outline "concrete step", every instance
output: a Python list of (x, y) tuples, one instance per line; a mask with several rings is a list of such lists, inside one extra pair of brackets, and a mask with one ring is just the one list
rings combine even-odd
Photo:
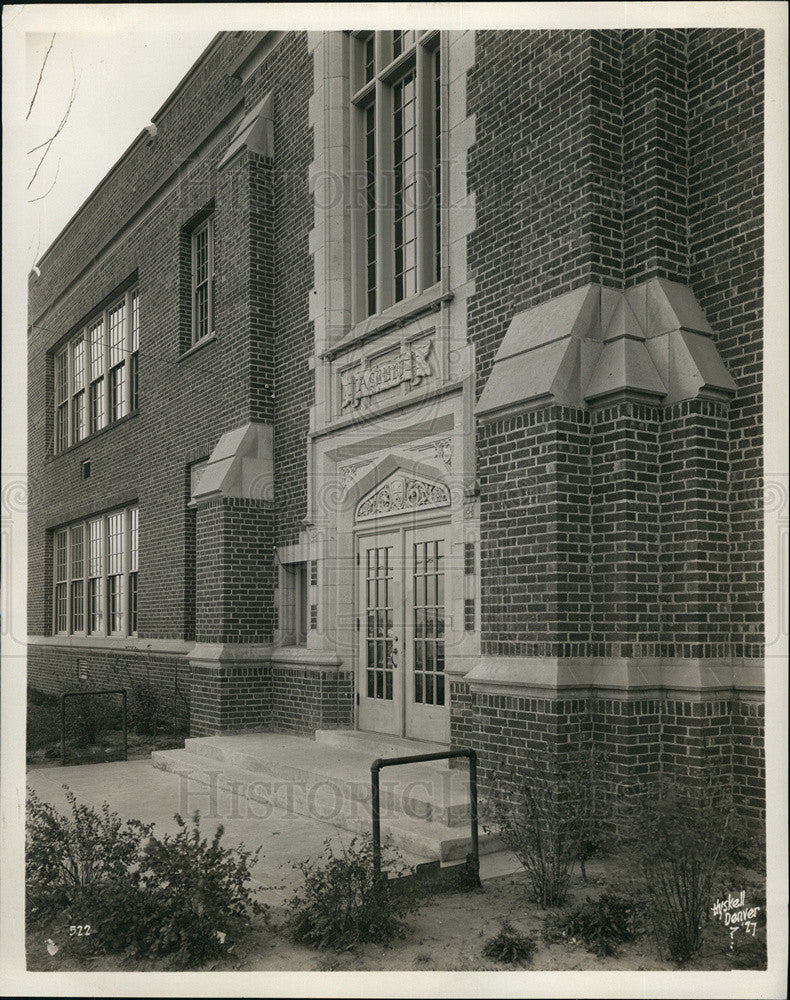
[[(276, 734), (257, 734), (253, 737), (214, 737), (189, 741), (186, 750), (154, 751), (151, 761), (156, 768), (184, 775), (188, 781), (213, 789), (211, 794), (224, 800), (216, 807), (221, 817), (225, 805), (238, 811), (240, 798), (252, 803), (276, 806), (358, 834), (370, 834), (371, 828), (369, 770), (365, 768), (366, 757), (360, 761), (343, 757), (343, 765), (357, 764), (356, 774), (339, 777), (337, 770), (338, 760), (329, 747), (304, 738), (282, 737), (278, 753), (275, 746)], [(467, 826), (454, 826), (413, 815), (402, 803), (411, 803), (410, 796), (399, 795), (397, 788), (382, 796), (381, 819), (382, 840), (388, 838), (406, 859), (451, 861), (464, 859), (471, 848), (471, 838)], [(497, 839), (484, 834), (481, 828), (479, 836), (481, 854), (501, 849)], [(261, 735), (267, 737), (265, 749), (248, 741), (259, 739)], [(251, 817), (261, 814), (251, 805)]]
[[(371, 793), (370, 753), (300, 737), (278, 734), (245, 734), (236, 736), (219, 736), (185, 740), (186, 750), (250, 771), (261, 771), (284, 780), (304, 783), (311, 786), (323, 783), (332, 784), (342, 798), (369, 801)], [(452, 826), (461, 826), (469, 823), (470, 809), (467, 770), (435, 766), (435, 762), (407, 764), (380, 771), (380, 801), (382, 809), (389, 807), (410, 817)]]
[[(369, 757), (371, 762), (376, 759), (432, 753), (449, 750), (449, 746), (445, 744), (386, 735), (358, 730), (317, 730), (315, 734), (316, 742), (345, 748)], [(450, 770), (448, 761), (434, 761), (430, 766), (444, 770)]]

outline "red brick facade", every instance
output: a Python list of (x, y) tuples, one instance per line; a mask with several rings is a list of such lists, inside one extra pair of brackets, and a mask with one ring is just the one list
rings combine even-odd
[[(446, 519), (448, 571), (446, 713), (451, 741), (477, 749), (485, 782), (501, 761), (517, 772), (524, 754), (588, 737), (607, 753), (614, 787), (698, 764), (710, 750), (749, 811), (763, 811), (761, 672), (763, 650), (762, 543), (762, 32), (684, 29), (632, 31), (472, 31), (417, 43), (439, 53), (444, 79), (441, 143), (445, 156), (441, 282), (365, 323), (352, 323), (354, 108), (349, 113), (349, 37), (340, 33), (221, 32), (156, 117), (157, 137), (142, 133), (46, 253), (29, 288), (29, 465), (29, 684), (50, 691), (72, 685), (81, 659), (92, 683), (150, 674), (177, 699), (189, 696), (192, 734), (258, 728), (301, 732), (357, 725), (360, 597), (354, 555), (368, 525), (353, 522), (378, 470), (448, 487), (413, 513), (413, 530)], [(140, 520), (137, 635), (53, 635), (53, 533), (64, 526), (136, 503)], [(140, 296), (139, 408), (122, 420), (55, 455), (55, 354), (101, 307), (135, 282)], [(214, 335), (192, 347), (192, 233), (210, 215), (214, 226)], [(355, 366), (412, 365), (417, 343), (429, 375), (377, 388), (361, 407), (340, 398), (339, 387)], [(281, 651), (287, 586), (301, 587), (306, 652)], [(572, 291), (584, 297), (586, 313), (554, 336), (540, 323)], [(507, 338), (541, 362), (527, 365), (535, 392), (507, 383)], [(511, 386), (508, 406), (474, 411), (499, 379)], [(480, 558), (466, 580), (454, 555), (471, 539)], [(569, 347), (553, 381), (537, 387), (559, 340)], [(322, 200), (324, 176), (346, 178), (332, 203)], [(191, 467), (208, 461), (197, 488)]]

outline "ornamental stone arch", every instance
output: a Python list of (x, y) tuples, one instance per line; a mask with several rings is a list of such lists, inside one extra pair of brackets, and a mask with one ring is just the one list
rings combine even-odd
[(440, 471), (429, 465), (411, 460), (401, 456), (389, 455), (380, 461), (347, 490), (343, 502), (343, 507), (354, 523), (362, 523), (380, 517), (392, 516), (401, 513), (413, 513), (423, 510), (450, 509), (452, 505), (452, 494)]

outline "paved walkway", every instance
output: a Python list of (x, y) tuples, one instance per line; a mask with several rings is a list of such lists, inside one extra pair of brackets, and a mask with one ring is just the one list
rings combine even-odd
[[(35, 768), (27, 772), (27, 783), (39, 797), (62, 812), (68, 809), (63, 783), (73, 791), (78, 801), (98, 807), (105, 801), (123, 818), (155, 823), (155, 833), (175, 833), (178, 828), (173, 816), (178, 812), (186, 819), (199, 809), (203, 834), (210, 837), (220, 823), (226, 828), (222, 843), (232, 847), (242, 841), (248, 849), (264, 846), (253, 875), (262, 887), (260, 898), (269, 905), (282, 905), (301, 881), (300, 873), (291, 867), (297, 862), (321, 854), (325, 840), (331, 840), (336, 852), (353, 838), (354, 834), (306, 816), (239, 797), (217, 788), (213, 796), (207, 787), (187, 780), (176, 774), (155, 769), (148, 760), (61, 767)], [(509, 852), (499, 852), (481, 857), (481, 879), (491, 878), (520, 870), (520, 865)]]

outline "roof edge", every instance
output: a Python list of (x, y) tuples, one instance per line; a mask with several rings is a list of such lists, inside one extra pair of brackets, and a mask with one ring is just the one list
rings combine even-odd
[[(61, 230), (54, 238), (42, 255), (36, 262), (39, 267), (55, 249), (59, 242), (64, 238), (83, 211), (115, 173), (141, 141), (149, 137), (148, 132), (143, 128), (125, 150), (116, 160), (85, 199), (74, 212)], [(218, 45), (223, 37), (233, 32), (218, 31), (168, 96), (165, 101), (151, 117), (151, 121), (156, 123), (185, 88), (201, 66)]]

